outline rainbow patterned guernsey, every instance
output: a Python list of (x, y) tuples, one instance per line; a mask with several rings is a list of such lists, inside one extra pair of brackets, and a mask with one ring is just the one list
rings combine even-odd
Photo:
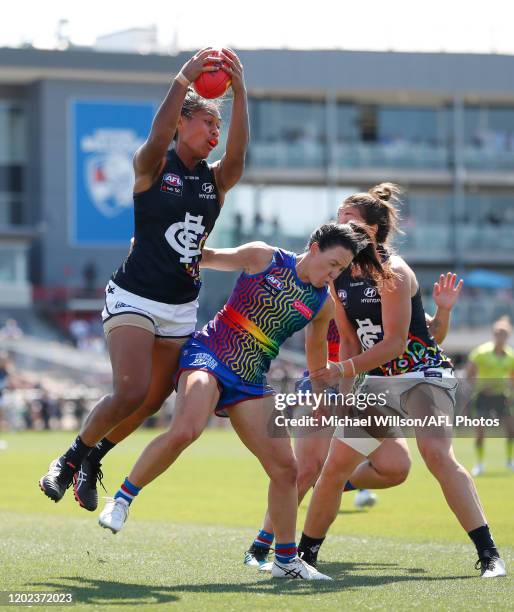
[(225, 365), (246, 382), (261, 384), (272, 360), (278, 355), (281, 344), (292, 335), (306, 326), (317, 314), (323, 305), (328, 295), (328, 287), (317, 288), (300, 280), (296, 272), (296, 254), (276, 248), (271, 263), (265, 271), (252, 275), (241, 273), (230, 297), (225, 305), (205, 327), (194, 334), (194, 338), (201, 343)]

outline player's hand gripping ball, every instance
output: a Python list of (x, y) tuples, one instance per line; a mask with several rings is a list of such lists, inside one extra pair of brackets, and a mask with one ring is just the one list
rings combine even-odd
[[(203, 72), (193, 83), (193, 87), (198, 94), (204, 98), (210, 99), (217, 98), (223, 95), (231, 85), (231, 78), (227, 72), (220, 68), (219, 70), (208, 72)], [(218, 56), (221, 54), (217, 51), (212, 51), (210, 56)], [(215, 65), (215, 62), (210, 62), (204, 65)]]

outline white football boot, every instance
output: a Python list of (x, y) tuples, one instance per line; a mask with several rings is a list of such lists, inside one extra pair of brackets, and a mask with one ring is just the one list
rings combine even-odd
[(101, 527), (108, 529), (114, 534), (118, 533), (122, 528), (127, 519), (130, 505), (124, 498), (119, 497), (115, 499), (108, 499), (106, 505), (99, 516), (98, 522)]
[(473, 477), (477, 477), (481, 475), (485, 472), (485, 464), (480, 462), (475, 465), (471, 470), (471, 474)]
[(370, 490), (364, 489), (360, 489), (357, 493), (355, 497), (354, 502), (355, 507), (359, 508), (370, 507), (374, 506), (378, 500), (378, 496)]
[[(275, 559), (271, 569), (271, 574), (273, 578), (283, 578), (307, 580), (333, 580), (328, 576), (323, 574), (313, 567), (309, 565), (297, 556), (290, 563), (281, 563)], [(259, 571), (265, 571), (262, 566)]]
[(476, 569), (481, 569), (481, 578), (485, 578), (502, 577), (507, 575), (506, 571), (505, 562), (499, 557), (492, 557), (488, 556), (478, 560), (476, 564)]

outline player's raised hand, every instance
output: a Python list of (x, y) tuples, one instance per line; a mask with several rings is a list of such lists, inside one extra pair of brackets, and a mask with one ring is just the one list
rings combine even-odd
[(203, 72), (209, 72), (218, 71), (221, 66), (221, 58), (214, 51), (212, 47), (207, 47), (197, 52), (195, 55), (184, 64), (181, 70), (182, 74), (191, 82), (195, 81)]
[(220, 68), (230, 75), (232, 83), (231, 85), (234, 93), (243, 92), (245, 88), (243, 66), (239, 58), (235, 52), (229, 48), (221, 48), (221, 57), (223, 61)]
[(440, 276), (439, 281), (434, 283), (433, 292), (433, 298), (437, 307), (451, 310), (455, 304), (461, 291), (464, 282), (461, 278), (457, 283), (457, 275), (449, 271), (446, 275), (442, 274)]

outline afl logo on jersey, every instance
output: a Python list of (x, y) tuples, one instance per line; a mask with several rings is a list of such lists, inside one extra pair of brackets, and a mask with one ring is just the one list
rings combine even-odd
[(278, 279), (274, 276), (270, 274), (269, 274), (265, 277), (269, 284), (276, 288), (278, 290), (283, 290), (284, 286), (284, 284)]
[(339, 299), (343, 305), (346, 305), (348, 295), (346, 290), (342, 289), (341, 289), (337, 291), (337, 296), (338, 294)]
[(183, 188), (183, 182), (180, 176), (172, 173), (165, 173), (162, 180), (160, 190), (163, 192), (168, 193), (174, 195), (181, 196)]

